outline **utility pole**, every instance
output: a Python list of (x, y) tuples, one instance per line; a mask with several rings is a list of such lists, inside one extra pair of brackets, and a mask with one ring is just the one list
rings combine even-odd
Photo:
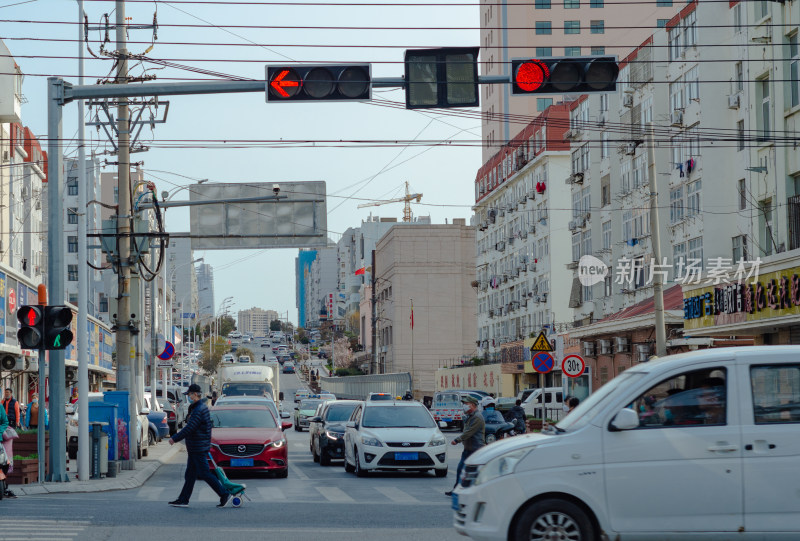
[(380, 373), (384, 372), (380, 368), (378, 357), (377, 338), (377, 318), (376, 295), (375, 288), (376, 284), (375, 275), (376, 271), (375, 262), (375, 250), (371, 250), (371, 259), (372, 265), (370, 274), (371, 288), (371, 308), (372, 312), (371, 316), (372, 328), (371, 326), (372, 342), (371, 340), (373, 362), (374, 362), (376, 372)]
[[(657, 197), (657, 178), (654, 143), (653, 124), (649, 122), (648, 127), (648, 165), (652, 164), (654, 173), (650, 181), (650, 198), (649, 202), (650, 210), (650, 225), (653, 257), (656, 265), (662, 265)], [(656, 347), (656, 356), (661, 357), (666, 355), (666, 334), (664, 314), (663, 283), (663, 278), (662, 274), (654, 271), (653, 281), (654, 287), (654, 304)]]
[[(127, 469), (134, 469), (137, 444), (136, 430), (137, 412), (135, 389), (135, 379), (136, 351), (132, 340), (131, 325), (133, 318), (131, 312), (131, 250), (130, 237), (132, 220), (130, 170), (130, 138), (128, 97), (120, 97), (117, 110), (118, 124), (118, 189), (117, 240), (119, 247), (118, 292), (118, 327), (116, 338), (118, 357), (118, 389), (129, 391), (129, 417), (126, 421), (128, 426), (130, 459), (125, 465)], [(115, 84), (127, 84), (128, 74), (128, 56), (124, 0), (116, 0), (116, 46), (118, 57), (118, 68)]]
[[(88, 355), (88, 289), (89, 275), (87, 261), (87, 219), (88, 183), (86, 173), (84, 100), (78, 100), (78, 217), (78, 309), (77, 332), (78, 374), (78, 479), (83, 482), (89, 479), (90, 459), (89, 418), (88, 398), (89, 390)], [(84, 54), (82, 30), (83, 14), (83, 0), (78, 0), (78, 10), (79, 84), (84, 85)]]

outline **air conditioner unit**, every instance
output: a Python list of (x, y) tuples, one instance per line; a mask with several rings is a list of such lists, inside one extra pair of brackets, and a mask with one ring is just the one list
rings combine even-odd
[(623, 106), (626, 107), (632, 107), (633, 105), (633, 98), (632, 94), (625, 94), (623, 97)]
[(573, 261), (566, 264), (566, 268), (569, 270), (574, 270), (578, 268), (579, 262), (580, 261)]
[(593, 342), (583, 342), (582, 345), (583, 352), (583, 356), (590, 357), (596, 356), (595, 355), (595, 343)]
[(527, 195), (528, 198), (532, 200), (535, 200), (535, 195), (536, 193), (535, 189), (532, 189)]
[(650, 344), (636, 344), (636, 357), (637, 362), (646, 362), (650, 355)]
[(615, 346), (616, 353), (630, 353), (630, 347), (629, 342), (627, 337), (615, 337)]
[(731, 109), (738, 109), (740, 106), (740, 99), (741, 95), (739, 94), (735, 94), (733, 95), (729, 95), (728, 98), (728, 107)]
[(20, 357), (14, 357), (10, 355), (6, 355), (0, 359), (0, 367), (4, 370), (8, 371), (15, 370), (21, 370), (24, 369), (20, 367), (20, 363), (24, 360)]
[(577, 222), (573, 220), (568, 223), (568, 229), (571, 231), (576, 231), (577, 227)]
[(635, 142), (630, 142), (625, 145), (625, 154), (630, 155), (634, 155), (636, 151), (637, 145)]
[(670, 115), (670, 125), (674, 127), (679, 127), (683, 125), (683, 111), (676, 109)]
[(38, 359), (32, 359), (28, 361), (27, 371), (32, 372), (38, 372), (39, 368), (39, 366)]
[(570, 176), (572, 177), (571, 178), (573, 183), (577, 183), (582, 184), (584, 180), (584, 173), (582, 172), (577, 172)]
[(607, 355), (611, 353), (611, 341), (609, 340), (600, 340), (598, 341), (600, 348), (600, 354)]

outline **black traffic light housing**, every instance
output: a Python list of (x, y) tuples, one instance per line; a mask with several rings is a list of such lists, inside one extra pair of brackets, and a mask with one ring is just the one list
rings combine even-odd
[(45, 307), (41, 305), (24, 305), (19, 307), (17, 314), (17, 318), (20, 324), (20, 328), (17, 334), (18, 340), (21, 348), (26, 349), (43, 349), (45, 331), (44, 330), (44, 311)]
[(346, 100), (355, 101), (366, 101), (371, 99), (371, 70), (369, 64), (351, 64), (347, 65), (301, 65), (267, 66), (267, 102), (324, 101)]
[(45, 330), (44, 341), (44, 349), (51, 350), (57, 350), (64, 349), (73, 341), (73, 334), (70, 328), (70, 324), (73, 318), (73, 313), (71, 308), (63, 305), (45, 306), (44, 325)]
[(615, 92), (619, 68), (616, 57), (612, 56), (591, 56), (567, 57), (550, 57), (512, 60), (512, 95), (534, 94), (569, 94), (608, 93)]
[(406, 50), (404, 58), (406, 91), (406, 109), (469, 107), (479, 106), (478, 73), (477, 63), (479, 51), (478, 47), (448, 48)]

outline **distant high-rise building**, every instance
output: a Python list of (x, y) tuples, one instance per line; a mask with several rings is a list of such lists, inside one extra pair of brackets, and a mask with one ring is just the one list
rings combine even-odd
[(277, 311), (271, 310), (264, 310), (260, 308), (255, 307), (245, 310), (238, 311), (238, 319), (237, 330), (242, 333), (249, 334), (259, 337), (268, 336), (271, 322), (279, 319), (279, 315)]
[(213, 269), (210, 264), (202, 263), (195, 268), (197, 282), (198, 298), (198, 322), (209, 320), (215, 316), (214, 286)]
[(317, 250), (301, 249), (296, 259), (296, 306), (298, 310), (298, 323), (300, 327), (307, 328), (307, 323), (308, 315), (306, 311), (306, 307), (308, 291), (307, 283), (309, 276), (311, 265), (316, 258)]

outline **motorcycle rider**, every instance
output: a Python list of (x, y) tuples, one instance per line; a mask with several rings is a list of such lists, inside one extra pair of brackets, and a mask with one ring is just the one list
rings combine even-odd
[(526, 432), (526, 413), (521, 405), (522, 401), (517, 398), (515, 405), (509, 410), (505, 416), (505, 419), (515, 425), (514, 431), (521, 434)]
[(506, 422), (501, 413), (495, 409), (495, 399), (491, 397), (487, 397), (482, 400), (483, 410), (481, 413), (484, 419), (487, 433), (494, 433), (496, 436), (500, 434), (504, 431), (513, 432), (514, 424), (509, 422)]

